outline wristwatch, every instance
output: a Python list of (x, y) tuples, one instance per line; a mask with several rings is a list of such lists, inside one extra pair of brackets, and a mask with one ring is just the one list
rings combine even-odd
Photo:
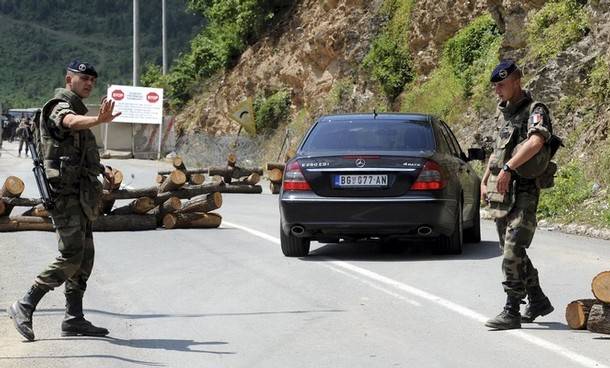
[(512, 174), (513, 172), (513, 171), (509, 166), (508, 164), (504, 164), (502, 168), (503, 171), (508, 172)]

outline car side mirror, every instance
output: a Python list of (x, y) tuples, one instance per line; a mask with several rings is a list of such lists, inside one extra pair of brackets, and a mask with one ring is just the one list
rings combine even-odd
[(468, 151), (468, 161), (478, 160), (480, 161), (484, 161), (486, 157), (486, 155), (485, 151), (481, 148), (469, 148)]

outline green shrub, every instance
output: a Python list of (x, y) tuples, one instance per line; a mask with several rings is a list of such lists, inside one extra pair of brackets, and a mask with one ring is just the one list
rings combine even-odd
[(463, 86), (450, 66), (441, 64), (430, 76), (426, 82), (419, 85), (411, 85), (405, 96), (401, 106), (401, 110), (407, 112), (416, 112), (432, 114), (447, 120), (451, 121), (465, 109), (465, 105), (462, 100), (463, 92)]
[(409, 86), (401, 107), (402, 111), (422, 112), (436, 115), (450, 122), (456, 121), (468, 107), (472, 106), (479, 110), (484, 108), (490, 110), (495, 109), (495, 101), (489, 88), (489, 72), (497, 62), (497, 56), (501, 38), (490, 16), (485, 14), (472, 21), (469, 25), (447, 41), (438, 67), (434, 70), (423, 84)]
[(466, 97), (471, 95), (473, 86), (476, 82), (477, 77), (485, 70), (485, 61), (489, 60), (490, 46), (497, 44), (500, 37), (499, 31), (491, 16), (489, 14), (478, 17), (474, 20), (465, 28), (461, 30), (446, 43), (443, 56), (451, 67), (454, 73), (462, 80), (464, 87), (464, 92)]
[(363, 67), (370, 73), (373, 80), (379, 82), (386, 96), (392, 100), (400, 94), (406, 84), (414, 79), (414, 75), (408, 40), (411, 10), (414, 0), (386, 0), (380, 14), (391, 18), (373, 42), (369, 51), (363, 61)]
[(561, 167), (555, 179), (555, 186), (547, 190), (543, 190), (540, 199), (538, 210), (538, 214), (543, 217), (548, 218), (552, 217), (568, 221), (574, 220), (575, 216), (575, 210), (579, 208), (585, 200), (591, 197), (592, 193), (592, 182), (587, 177), (581, 167), (578, 163), (571, 163)]
[(610, 99), (610, 68), (607, 59), (604, 57), (598, 57), (595, 65), (590, 74), (588, 79), (589, 89), (589, 93), (590, 95), (596, 103), (604, 103)]
[(274, 93), (268, 97), (261, 96), (257, 96), (254, 101), (255, 121), (257, 132), (264, 134), (276, 129), (281, 122), (287, 120), (290, 113), (290, 107), (291, 103), (290, 92), (283, 90)]
[(553, 0), (548, 2), (536, 13), (529, 19), (526, 29), (527, 37), (528, 41), (529, 57), (544, 63), (554, 56), (582, 38), (589, 30), (587, 14), (581, 3), (577, 0)]

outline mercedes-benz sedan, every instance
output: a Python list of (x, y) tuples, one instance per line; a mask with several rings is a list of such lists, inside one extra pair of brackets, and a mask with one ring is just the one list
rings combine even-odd
[(355, 114), (324, 116), (314, 123), (299, 146), (296, 157), (286, 164), (280, 199), (281, 227), (281, 248), (285, 256), (300, 257), (308, 255), (311, 241), (331, 242), (362, 239), (402, 239), (435, 238), (435, 250), (446, 253), (461, 253), (463, 241), (480, 242), (480, 180), (468, 161), (484, 159), (484, 152), (480, 149), (470, 149), (467, 156), (446, 123), (430, 115), (414, 114), (385, 114)]

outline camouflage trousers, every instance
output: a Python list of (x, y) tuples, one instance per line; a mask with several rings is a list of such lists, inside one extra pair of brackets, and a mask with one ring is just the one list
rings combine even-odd
[(56, 200), (56, 208), (52, 210), (51, 214), (58, 238), (58, 248), (60, 255), (42, 272), (36, 277), (35, 282), (38, 286), (46, 290), (51, 290), (65, 282), (65, 293), (82, 295), (85, 291), (94, 263), (94, 247), (92, 233), (91, 222), (83, 212), (77, 195), (61, 196)]
[(539, 197), (539, 189), (534, 186), (527, 185), (516, 188), (515, 205), (505, 217), (496, 219), (496, 225), (499, 237), (500, 247), (503, 254), (502, 268), (504, 277), (503, 286), (506, 293), (510, 296), (522, 298), (526, 297), (526, 288), (539, 286), (538, 272), (532, 263), (526, 252), (531, 243), (537, 226), (536, 213)]

